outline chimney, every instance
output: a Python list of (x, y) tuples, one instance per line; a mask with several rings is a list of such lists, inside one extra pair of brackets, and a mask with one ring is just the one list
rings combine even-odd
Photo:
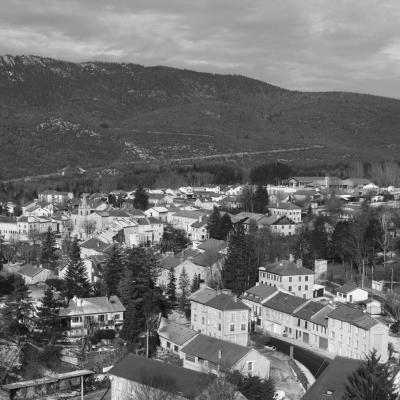
[(278, 263), (279, 260), (278, 257), (275, 257), (275, 263)]
[(236, 303), (238, 299), (236, 294), (235, 296), (234, 294), (233, 301)]
[(295, 260), (293, 254), (290, 254), (289, 257), (289, 261), (293, 263)]
[(299, 258), (300, 259), (297, 259), (296, 263), (296, 267), (299, 268), (303, 267), (303, 260)]

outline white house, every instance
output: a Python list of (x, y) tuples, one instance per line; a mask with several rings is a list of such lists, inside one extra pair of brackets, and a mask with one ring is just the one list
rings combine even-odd
[(335, 301), (345, 303), (352, 303), (364, 301), (368, 299), (368, 293), (366, 290), (359, 288), (356, 284), (352, 283), (347, 283), (343, 285), (336, 289)]

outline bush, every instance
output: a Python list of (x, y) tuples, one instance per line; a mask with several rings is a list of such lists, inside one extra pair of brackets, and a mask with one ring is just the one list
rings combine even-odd
[(99, 330), (95, 331), (91, 338), (91, 340), (92, 344), (96, 345), (97, 344), (102, 340), (113, 340), (115, 337), (115, 330), (109, 329), (107, 330)]

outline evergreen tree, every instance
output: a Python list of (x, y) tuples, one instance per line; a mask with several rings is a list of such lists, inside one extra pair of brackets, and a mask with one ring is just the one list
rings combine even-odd
[(55, 299), (53, 292), (49, 286), (44, 292), (44, 296), (41, 301), (41, 305), (38, 307), (37, 314), (36, 325), (38, 329), (42, 331), (43, 336), (47, 339), (51, 341), (58, 337), (63, 333), (64, 327), (62, 321), (59, 317), (59, 307), (61, 306), (60, 302)]
[(189, 299), (190, 293), (190, 281), (187, 273), (184, 267), (179, 277), (179, 287), (180, 291), (179, 304), (180, 309), (187, 317), (189, 313), (190, 315), (190, 303)]
[(166, 292), (168, 299), (172, 305), (173, 304), (176, 302), (176, 280), (175, 273), (173, 268), (171, 268), (168, 275), (168, 283)]
[(113, 245), (108, 255), (106, 263), (104, 267), (103, 278), (105, 286), (107, 296), (109, 296), (117, 294), (117, 289), (124, 270), (124, 260), (120, 248), (117, 244)]
[(132, 298), (134, 289), (134, 283), (133, 274), (131, 270), (129, 268), (125, 267), (120, 280), (117, 290), (119, 298), (124, 306), (127, 307), (127, 306)]
[(68, 300), (75, 296), (79, 298), (85, 298), (90, 296), (91, 292), (91, 286), (87, 276), (86, 268), (83, 262), (79, 261), (75, 263), (70, 261), (68, 265), (65, 277), (65, 290), (64, 295)]
[(396, 393), (396, 386), (394, 382), (394, 372), (389, 363), (388, 362), (381, 364), (379, 363), (380, 359), (376, 354), (376, 349), (367, 356), (367, 358), (359, 368), (348, 378), (348, 382), (343, 396), (343, 400), (396, 400), (398, 397)]
[(55, 233), (49, 228), (47, 233), (44, 235), (42, 243), (42, 248), (40, 260), (41, 264), (45, 267), (50, 268), (54, 268), (57, 260), (57, 254)]
[(221, 238), (220, 225), (221, 215), (220, 217), (220, 212), (218, 207), (214, 207), (213, 211), (210, 215), (209, 220), (208, 218), (207, 228), (210, 238), (220, 239)]
[(269, 198), (267, 190), (261, 186), (257, 186), (256, 190), (254, 194), (254, 202), (253, 200), (254, 206), (254, 212), (257, 213), (264, 213), (267, 211), (267, 207), (269, 202)]
[(192, 281), (191, 290), (190, 288), (191, 293), (193, 293), (200, 289), (200, 275), (196, 274), (195, 274)]
[(143, 210), (146, 210), (148, 206), (148, 199), (149, 197), (141, 185), (139, 185), (135, 193), (134, 203), (133, 201), (133, 203), (135, 208)]
[(219, 226), (220, 239), (225, 240), (227, 240), (228, 237), (233, 228), (233, 226), (231, 220), (231, 219), (228, 213), (226, 213), (221, 217), (220, 221)]
[(69, 258), (73, 263), (77, 263), (80, 259), (81, 260), (80, 252), (80, 248), (79, 246), (77, 237), (75, 237), (71, 243), (68, 249), (68, 254)]
[(168, 224), (164, 228), (164, 230), (161, 242), (161, 252), (173, 251), (175, 254), (180, 252), (192, 243), (184, 230), (174, 228), (172, 225)]
[(242, 207), (243, 211), (248, 212), (254, 212), (254, 191), (252, 186), (246, 185), (243, 189), (242, 195), (241, 198)]
[(247, 289), (255, 284), (257, 280), (258, 270), (257, 260), (252, 245), (252, 240), (251, 236), (244, 233), (244, 229), (242, 225), (239, 225), (232, 234), (229, 242), (228, 251), (224, 266), (222, 270), (222, 278), (223, 286), (228, 289), (231, 289), (233, 293), (240, 295)]

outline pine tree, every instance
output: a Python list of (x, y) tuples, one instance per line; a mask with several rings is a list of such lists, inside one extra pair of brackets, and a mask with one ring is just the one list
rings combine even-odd
[(78, 262), (81, 258), (80, 253), (80, 248), (79, 246), (77, 237), (75, 237), (71, 243), (68, 250), (68, 255), (70, 260), (74, 263)]
[(210, 215), (209, 220), (208, 218), (207, 228), (210, 238), (220, 239), (221, 238), (220, 225), (221, 215), (220, 217), (220, 212), (218, 207), (214, 207), (213, 211)]
[(41, 264), (45, 267), (50, 268), (54, 268), (57, 260), (56, 246), (56, 242), (55, 233), (49, 228), (47, 233), (44, 235), (42, 243), (42, 250), (40, 260)]
[(231, 236), (228, 248), (228, 252), (222, 272), (222, 278), (223, 286), (228, 289), (231, 289), (233, 293), (239, 295), (256, 283), (257, 277), (257, 270), (258, 266), (254, 250), (252, 246), (252, 241), (251, 236), (245, 234), (243, 226), (239, 225), (235, 230)]
[(398, 397), (396, 393), (396, 386), (394, 382), (394, 374), (393, 370), (388, 362), (381, 364), (379, 362), (381, 357), (377, 357), (376, 350), (373, 350), (367, 357), (367, 358), (359, 368), (348, 378), (348, 382), (343, 396), (343, 400), (396, 400)]
[(59, 316), (59, 312), (60, 302), (55, 299), (53, 292), (49, 286), (44, 292), (44, 296), (41, 301), (41, 304), (38, 308), (37, 313), (37, 317), (36, 322), (37, 328), (41, 330), (44, 337), (51, 341), (53, 339), (60, 335), (63, 331), (62, 322)]
[(190, 311), (190, 304), (189, 300), (190, 290), (190, 281), (187, 273), (184, 267), (179, 277), (179, 287), (180, 291), (179, 304), (180, 310), (187, 316)]
[(118, 285), (117, 291), (119, 298), (124, 306), (127, 307), (127, 306), (132, 298), (134, 289), (134, 283), (133, 274), (131, 270), (129, 268), (125, 267)]
[(219, 226), (220, 239), (225, 240), (227, 240), (228, 237), (233, 228), (233, 226), (231, 220), (231, 219), (228, 213), (226, 213), (221, 217), (220, 221)]
[(117, 293), (118, 285), (122, 276), (124, 269), (124, 260), (122, 255), (121, 250), (118, 245), (113, 245), (108, 255), (107, 261), (104, 267), (103, 279), (105, 284), (106, 292), (107, 296), (115, 295)]
[(168, 299), (172, 305), (173, 304), (176, 302), (176, 279), (174, 270), (171, 268), (168, 275), (168, 283), (166, 292)]
[(146, 210), (148, 206), (148, 199), (149, 197), (141, 185), (139, 185), (135, 193), (134, 203), (133, 201), (133, 203), (135, 208), (143, 210)]
[(86, 268), (82, 260), (75, 263), (71, 261), (68, 265), (65, 277), (65, 296), (68, 300), (75, 296), (82, 298), (89, 297), (91, 293), (91, 286), (87, 276)]
[(195, 274), (192, 281), (191, 290), (190, 288), (191, 293), (193, 293), (200, 289), (200, 275)]
[(261, 186), (257, 186), (256, 190), (254, 194), (254, 202), (253, 200), (254, 208), (254, 212), (257, 213), (264, 213), (267, 211), (267, 207), (269, 202), (269, 198), (267, 190)]

